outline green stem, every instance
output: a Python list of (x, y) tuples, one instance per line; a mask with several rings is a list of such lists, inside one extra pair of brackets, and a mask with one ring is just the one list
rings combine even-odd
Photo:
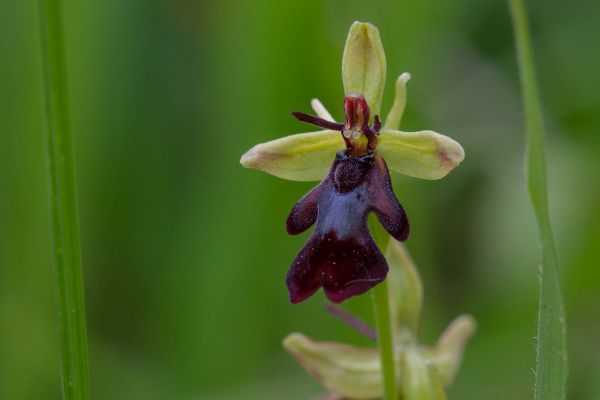
[(68, 108), (64, 47), (62, 33), (61, 9), (59, 0), (39, 0), (39, 22), (42, 54), (44, 101), (45, 105), (47, 174), (52, 233), (52, 249), (61, 352), (63, 398), (70, 400), (85, 400), (89, 398), (88, 375), (88, 360), (83, 289), (74, 169)]
[(526, 12), (523, 0), (508, 0), (512, 17), (519, 60), (519, 65), (526, 123), (527, 152), (527, 180), (530, 199), (536, 215), (542, 247), (542, 261), (540, 265), (540, 286), (538, 320), (536, 374), (534, 400), (560, 400), (565, 398), (567, 363), (565, 315), (562, 296), (560, 272), (548, 207), (546, 164), (544, 142), (544, 126), (535, 73), (532, 47)]
[[(394, 344), (391, 318), (389, 302), (389, 293), (387, 280), (385, 280), (373, 289), (373, 302), (378, 345), (383, 374), (384, 388), (384, 398), (387, 400), (398, 400), (398, 391), (396, 375), (396, 365), (394, 357)], [(389, 240), (389, 236), (383, 230), (372, 214), (370, 217), (370, 225), (371, 231), (380, 249), (385, 249)]]
[(384, 281), (373, 289), (373, 301), (377, 334), (377, 340), (383, 372), (385, 400), (394, 400), (398, 399), (398, 395), (396, 378), (392, 326), (390, 320), (388, 289), (387, 281)]

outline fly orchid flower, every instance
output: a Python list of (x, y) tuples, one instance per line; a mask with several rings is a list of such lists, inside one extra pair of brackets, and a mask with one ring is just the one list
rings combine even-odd
[(301, 302), (323, 287), (326, 295), (332, 302), (339, 303), (352, 296), (361, 294), (384, 280), (388, 271), (387, 262), (371, 236), (367, 224), (368, 215), (373, 211), (390, 235), (399, 241), (407, 240), (410, 226), (405, 212), (394, 194), (388, 169), (418, 178), (437, 179), (444, 177), (464, 159), (464, 152), (460, 144), (450, 138), (432, 131), (404, 132), (397, 130), (406, 103), (406, 82), (411, 78), (408, 73), (401, 74), (396, 83), (396, 98), (383, 125), (379, 117), (386, 72), (385, 56), (377, 28), (370, 24), (355, 22), (350, 28), (343, 56), (342, 70), (345, 93), (344, 105), (345, 123), (337, 123), (318, 100), (314, 99), (311, 104), (317, 116), (297, 112), (291, 113), (296, 119), (325, 129), (320, 131), (293, 135), (256, 145), (242, 156), (241, 164), (246, 167), (258, 169), (285, 179), (300, 181), (322, 180), (320, 184), (303, 197), (293, 208), (287, 220), (287, 232), (294, 235), (305, 231), (316, 223), (316, 228), (291, 265), (286, 280), (291, 302)]

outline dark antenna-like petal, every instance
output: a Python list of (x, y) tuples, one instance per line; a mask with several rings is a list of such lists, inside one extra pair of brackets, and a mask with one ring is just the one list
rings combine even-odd
[(377, 335), (375, 329), (370, 326), (359, 318), (339, 306), (328, 303), (325, 307), (328, 312), (353, 328), (360, 333), (364, 335), (370, 339), (376, 342)]
[(297, 119), (302, 122), (308, 123), (318, 127), (331, 130), (340, 131), (344, 128), (344, 124), (334, 122), (323, 119), (319, 117), (314, 116), (300, 112), (292, 112), (291, 114)]

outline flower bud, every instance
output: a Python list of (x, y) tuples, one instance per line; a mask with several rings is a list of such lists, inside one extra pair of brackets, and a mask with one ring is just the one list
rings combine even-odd
[(315, 341), (299, 333), (292, 333), (285, 338), (283, 344), (287, 351), (298, 360), (305, 370), (321, 383), (325, 387), (332, 392), (339, 394), (348, 399), (370, 399), (381, 398), (383, 394), (382, 372), (378, 349), (374, 348), (364, 348), (341, 344)]
[(402, 243), (390, 238), (386, 255), (386, 259), (389, 265), (388, 282), (390, 301), (390, 309), (396, 332), (400, 332), (407, 327), (416, 338), (422, 304), (423, 292), (422, 283), (419, 275), (410, 257)]
[(461, 315), (454, 320), (445, 330), (434, 347), (426, 350), (427, 357), (436, 367), (439, 372), (445, 387), (450, 386), (462, 361), (465, 346), (467, 341), (474, 333), (476, 326), (475, 320), (469, 315)]
[(434, 365), (425, 358), (417, 346), (408, 346), (403, 353), (401, 388), (403, 400), (445, 400), (446, 398), (442, 381), (437, 370)]

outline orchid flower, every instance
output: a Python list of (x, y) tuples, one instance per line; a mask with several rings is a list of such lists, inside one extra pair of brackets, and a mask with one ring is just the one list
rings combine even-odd
[(322, 287), (329, 300), (338, 303), (352, 296), (362, 294), (385, 279), (389, 268), (386, 260), (372, 238), (367, 225), (368, 215), (373, 212), (390, 235), (398, 241), (407, 240), (409, 233), (409, 223), (406, 213), (394, 193), (388, 169), (410, 176), (426, 179), (441, 179), (463, 160), (464, 152), (460, 144), (448, 137), (432, 131), (405, 132), (397, 130), (404, 110), (406, 99), (406, 84), (410, 77), (408, 73), (401, 74), (396, 81), (396, 97), (384, 123), (380, 118), (381, 101), (385, 84), (386, 66), (385, 55), (377, 28), (367, 23), (356, 22), (350, 27), (342, 62), (342, 71), (345, 96), (343, 104), (345, 119), (344, 123), (336, 122), (317, 98), (310, 102), (317, 116), (297, 112), (291, 113), (296, 119), (324, 129), (319, 131), (292, 135), (256, 145), (242, 156), (241, 163), (245, 167), (258, 169), (284, 179), (300, 181), (322, 181), (293, 207), (287, 220), (287, 233), (294, 235), (305, 231), (316, 223), (316, 227), (305, 245), (291, 264), (286, 281), (291, 302), (296, 303), (303, 301)]

